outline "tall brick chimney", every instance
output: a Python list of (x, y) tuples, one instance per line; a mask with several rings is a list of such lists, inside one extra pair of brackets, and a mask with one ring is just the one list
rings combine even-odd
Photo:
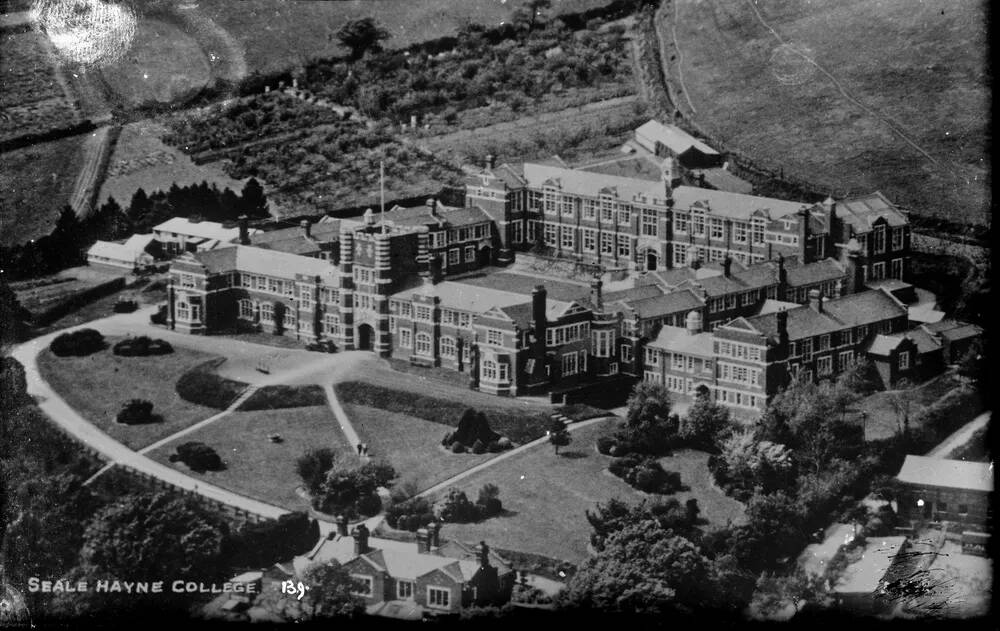
[(485, 568), (490, 567), (489, 558), (489, 553), (490, 549), (484, 541), (480, 541), (475, 550), (481, 567)]
[(429, 533), (429, 545), (432, 550), (440, 547), (440, 533), (441, 525), (438, 521), (433, 521), (428, 524), (427, 528)]
[(787, 348), (789, 342), (789, 338), (787, 326), (788, 314), (786, 310), (782, 309), (776, 313), (776, 320), (778, 332), (779, 344), (782, 348)]
[(811, 262), (808, 256), (808, 240), (810, 236), (809, 227), (810, 213), (807, 207), (802, 207), (797, 213), (799, 220), (798, 224), (799, 238), (799, 248), (801, 261), (802, 265)]
[(846, 255), (846, 279), (845, 294), (852, 294), (862, 291), (865, 286), (863, 262), (864, 256), (860, 245), (856, 240), (852, 238), (845, 247)]
[(823, 313), (823, 296), (819, 289), (811, 289), (808, 294), (809, 306), (815, 311), (819, 313)]
[(591, 292), (591, 301), (596, 311), (601, 312), (603, 311), (603, 305), (602, 280), (598, 277), (595, 276), (590, 282)]
[(546, 334), (547, 330), (546, 307), (546, 299), (547, 293), (544, 285), (536, 285), (532, 293), (532, 309), (533, 331), (535, 338), (533, 357), (535, 361), (533, 378), (544, 378), (546, 361)]
[(346, 516), (342, 515), (339, 515), (335, 517), (336, 530), (337, 534), (344, 537), (348, 536), (348, 520)]
[(430, 255), (429, 264), (429, 279), (432, 284), (438, 284), (443, 278), (443, 264), (441, 256), (437, 254)]
[(430, 547), (429, 540), (430, 542), (429, 531), (425, 528), (419, 528), (416, 533), (417, 545), (418, 552), (423, 554), (430, 551)]
[(249, 245), (250, 242), (248, 222), (248, 218), (245, 214), (238, 217), (239, 235), (239, 243), (243, 245)]
[(353, 533), (353, 537), (355, 541), (354, 549), (355, 555), (359, 556), (365, 554), (371, 550), (368, 545), (369, 537), (369, 532), (367, 527), (362, 523), (356, 527)]
[(731, 277), (732, 259), (727, 253), (723, 261), (723, 266), (724, 276), (728, 278)]

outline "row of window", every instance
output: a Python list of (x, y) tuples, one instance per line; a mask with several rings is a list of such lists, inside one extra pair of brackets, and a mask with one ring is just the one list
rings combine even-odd
[(644, 376), (644, 381), (664, 385), (669, 391), (693, 396), (699, 385), (704, 385), (715, 392), (713, 396), (716, 402), (732, 406), (736, 406), (751, 409), (756, 409), (765, 402), (765, 397), (739, 391), (733, 391), (722, 388), (713, 388), (705, 384), (699, 384), (693, 379), (667, 375), (665, 379), (660, 373), (653, 371), (645, 371)]
[(586, 339), (589, 333), (589, 323), (585, 322), (549, 328), (546, 331), (546, 346), (559, 346), (564, 344)]
[(747, 367), (742, 365), (732, 364), (724, 362), (719, 362), (719, 380), (722, 381), (750, 386), (758, 386), (762, 385), (760, 380), (761, 374), (761, 370)]
[(734, 342), (716, 340), (714, 351), (717, 355), (724, 357), (729, 357), (754, 362), (760, 362), (763, 358), (763, 349), (758, 346)]
[[(433, 586), (427, 586), (427, 601), (429, 607), (450, 609), (450, 602), (451, 590), (445, 587)], [(361, 574), (350, 574), (355, 586), (351, 593), (357, 596), (372, 596), (374, 588), (374, 580), (372, 576)], [(414, 595), (414, 582), (396, 579), (396, 597), (401, 600), (412, 600)]]
[(433, 232), (430, 233), (430, 248), (436, 248), (445, 247), (450, 244), (455, 244), (475, 239), (483, 239), (490, 236), (490, 223), (482, 223), (471, 226)]
[[(585, 252), (597, 252), (599, 245), (600, 253), (620, 257), (631, 258), (633, 249), (631, 235), (604, 231), (599, 232), (595, 229), (579, 228), (580, 249)], [(548, 246), (575, 250), (577, 246), (577, 227), (550, 223), (543, 223), (543, 241)]]

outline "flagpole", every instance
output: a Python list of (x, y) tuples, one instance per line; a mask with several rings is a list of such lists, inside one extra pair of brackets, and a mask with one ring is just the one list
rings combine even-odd
[(385, 232), (384, 215), (384, 208), (385, 204), (384, 199), (384, 162), (380, 160), (380, 221), (383, 234)]

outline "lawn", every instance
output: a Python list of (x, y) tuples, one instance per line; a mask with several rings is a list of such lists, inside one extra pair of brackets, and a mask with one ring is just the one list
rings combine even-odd
[[(638, 502), (645, 496), (605, 470), (611, 458), (596, 453), (594, 441), (607, 430), (608, 423), (598, 423), (572, 432), (573, 442), (556, 456), (548, 446), (528, 450), (463, 480), (458, 486), (472, 497), (484, 484), (492, 483), (498, 486), (505, 511), (504, 515), (475, 524), (444, 524), (443, 535), (448, 538), (472, 542), (483, 540), (496, 547), (513, 549), (558, 558), (577, 564), (588, 557), (587, 549), (591, 528), (585, 516), (585, 510), (593, 510), (596, 504), (615, 497)], [(739, 504), (709, 486), (709, 475), (704, 466), (707, 455), (683, 452), (664, 460), (665, 466), (681, 473), (682, 482), (693, 489), (689, 492), (678, 493), (674, 497), (682, 501), (691, 496), (697, 497), (703, 516), (711, 520), (710, 526), (721, 526), (740, 513)]]
[[(216, 410), (184, 401), (176, 395), (173, 385), (180, 376), (214, 356), (199, 351), (178, 347), (171, 354), (155, 357), (120, 357), (113, 354), (109, 348), (120, 338), (106, 338), (108, 349), (86, 357), (57, 357), (46, 349), (39, 354), (38, 362), (41, 375), (65, 401), (85, 418), (113, 438), (133, 449), (139, 449), (216, 414)], [(124, 403), (133, 398), (146, 399), (154, 404), (153, 412), (164, 417), (162, 422), (145, 425), (122, 425), (113, 420)]]
[(150, 119), (125, 125), (110, 159), (108, 173), (99, 195), (100, 203), (113, 196), (122, 206), (127, 206), (136, 190), (141, 187), (148, 193), (158, 190), (167, 191), (174, 182), (181, 186), (207, 181), (211, 185), (216, 185), (220, 190), (227, 187), (238, 193), (242, 190), (243, 182), (225, 175), (217, 164), (195, 165), (191, 158), (178, 149), (164, 144), (159, 138), (168, 131), (163, 125)]
[(909, 404), (909, 418), (912, 423), (920, 411), (961, 385), (958, 377), (952, 372), (947, 372), (912, 388), (904, 394), (899, 390), (878, 392), (862, 400), (855, 408), (860, 412), (866, 413), (865, 436), (866, 440), (881, 440), (895, 435), (900, 429), (901, 418), (896, 410), (894, 399)]
[(73, 189), (75, 176), (82, 166), (83, 154), (82, 150), (86, 136), (80, 135), (37, 144), (24, 148), (6, 152), (0, 158), (0, 190), (5, 191), (4, 202), (0, 206), (0, 245), (7, 246), (17, 244), (46, 235), (51, 231), (62, 207), (68, 203)]
[[(303, 408), (234, 413), (149, 453), (150, 457), (214, 485), (290, 510), (304, 510), (307, 502), (295, 492), (302, 483), (295, 469), (295, 461), (308, 450), (326, 447), (336, 450), (339, 463), (352, 467), (358, 464), (356, 453), (346, 442), (333, 414), (326, 405)], [(227, 467), (221, 471), (196, 473), (180, 462), (170, 463), (168, 459), (180, 442), (203, 442), (217, 451)], [(267, 436), (279, 433), (284, 442), (272, 443)]]
[(452, 427), (410, 416), (361, 405), (343, 404), (344, 409), (362, 441), (369, 445), (369, 454), (374, 458), (387, 460), (400, 475), (400, 482), (413, 482), (420, 491), (426, 489), (476, 465), (494, 457), (499, 454), (453, 454), (440, 445), (445, 432), (451, 431)]
[[(986, 151), (989, 100), (985, 6), (976, 0), (959, 0), (947, 3), (915, 3), (908, 0), (865, 1), (861, 0), (818, 4), (787, 0), (766, 2), (676, 2), (666, 10), (671, 19), (661, 26), (661, 34), (670, 43), (671, 24), (676, 22), (677, 48), (668, 44), (667, 53), (681, 63), (681, 72), (670, 71), (676, 86), (684, 91), (678, 99), (686, 109), (685, 91), (695, 109), (694, 122), (718, 141), (771, 167), (837, 193), (879, 190), (918, 213), (983, 224), (989, 222), (989, 164)], [(809, 61), (828, 71), (842, 88)], [(676, 81), (678, 73), (683, 75), (683, 88)]]
[[(373, 16), (390, 32), (391, 37), (386, 43), (386, 47), (401, 48), (419, 42), (453, 34), (467, 21), (493, 26), (509, 18), (515, 7), (523, 4), (523, 0), (354, 0), (334, 2), (319, 2), (300, 0), (200, 0), (200, 9), (224, 28), (244, 46), (249, 70), (265, 72), (280, 70), (314, 57), (327, 57), (344, 53), (333, 34), (350, 19)], [(575, 12), (607, 4), (607, 0), (555, 0), (552, 8), (557, 12)]]

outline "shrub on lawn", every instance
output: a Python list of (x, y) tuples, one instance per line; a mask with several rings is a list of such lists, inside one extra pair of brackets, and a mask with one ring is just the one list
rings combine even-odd
[(334, 450), (327, 448), (319, 448), (307, 452), (296, 460), (296, 470), (311, 494), (317, 494), (329, 471), (334, 465), (336, 458)]
[(502, 504), (499, 498), (499, 488), (493, 484), (486, 484), (480, 489), (476, 504), (479, 508), (481, 517), (486, 518), (500, 514), (502, 511)]
[(322, 387), (317, 384), (297, 386), (281, 385), (266, 386), (258, 390), (240, 406), (240, 410), (246, 411), (280, 409), (326, 405), (327, 401)]
[(176, 385), (176, 391), (181, 398), (189, 402), (217, 409), (224, 410), (238, 397), (248, 384), (221, 377), (210, 370), (223, 360), (212, 360), (182, 375)]
[(683, 488), (679, 473), (666, 471), (655, 458), (630, 455), (613, 460), (609, 465), (609, 471), (639, 490), (649, 493), (664, 494), (672, 494)]
[(313, 495), (313, 504), (316, 509), (329, 514), (342, 514), (350, 518), (361, 516), (371, 516), (379, 513), (383, 507), (377, 491), (378, 487), (387, 485), (396, 475), (394, 469), (386, 463), (371, 462), (351, 470), (335, 467), (327, 472), (326, 478), (320, 486), (319, 492)]
[(166, 340), (152, 339), (146, 336), (139, 337), (124, 339), (115, 344), (112, 350), (115, 355), (124, 356), (141, 356), (162, 355), (172, 353), (174, 349)]
[(480, 513), (476, 505), (471, 502), (463, 491), (456, 488), (451, 488), (443, 498), (437, 502), (434, 508), (437, 517), (445, 522), (456, 523), (466, 523), (475, 521), (479, 518)]
[(133, 399), (126, 403), (116, 417), (117, 423), (130, 424), (141, 424), (153, 422), (156, 418), (152, 415), (153, 403), (147, 400)]
[(487, 451), (490, 453), (498, 453), (504, 451), (505, 448), (501, 445), (500, 441), (491, 441), (487, 446)]
[(188, 442), (177, 446), (176, 451), (177, 453), (170, 456), (170, 462), (183, 461), (188, 467), (197, 472), (212, 471), (220, 470), (224, 467), (220, 456), (209, 446), (199, 442)]
[(598, 452), (605, 455), (610, 455), (613, 447), (615, 447), (616, 443), (613, 437), (609, 436), (602, 436), (597, 439), (596, 444)]
[(472, 446), (472, 453), (479, 455), (486, 453), (486, 446), (481, 439), (477, 439)]
[(54, 339), (49, 346), (52, 353), (58, 356), (84, 356), (92, 354), (105, 348), (105, 343), (103, 335), (94, 329), (83, 329), (76, 331), (61, 334)]
[(450, 448), (452, 452), (457, 454), (461, 453), (465, 453), (467, 451), (465, 445), (456, 441), (452, 443)]
[(113, 306), (113, 313), (130, 313), (135, 311), (139, 308), (137, 302), (133, 300), (118, 300)]
[(151, 314), (150, 319), (151, 324), (158, 325), (166, 325), (167, 321), (167, 317), (168, 311), (166, 305), (161, 305), (154, 314)]
[(402, 502), (391, 505), (386, 511), (386, 523), (393, 528), (414, 532), (420, 528), (425, 527), (434, 520), (433, 506), (426, 498), (413, 498)]

